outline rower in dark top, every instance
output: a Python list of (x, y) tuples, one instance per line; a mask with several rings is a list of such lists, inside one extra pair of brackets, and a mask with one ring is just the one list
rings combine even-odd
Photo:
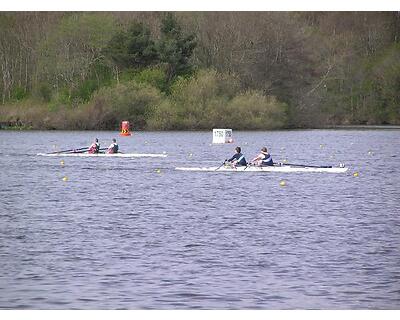
[(273, 166), (274, 164), (272, 158), (272, 157), (268, 152), (267, 148), (265, 147), (264, 146), (261, 150), (261, 153), (250, 162), (255, 164), (253, 165), (260, 166)]
[(238, 145), (235, 149), (236, 153), (229, 159), (225, 161), (228, 162), (232, 164), (232, 166), (236, 167), (239, 166), (246, 166), (247, 164), (246, 160), (244, 156), (241, 152), (241, 149)]
[(92, 144), (89, 148), (88, 153), (92, 154), (97, 153), (99, 153), (100, 147), (100, 145), (97, 138), (96, 138)]
[(109, 154), (119, 153), (118, 152), (119, 148), (117, 142), (116, 144), (116, 139), (114, 139), (116, 138), (112, 139), (112, 142), (110, 146), (108, 147), (107, 152)]

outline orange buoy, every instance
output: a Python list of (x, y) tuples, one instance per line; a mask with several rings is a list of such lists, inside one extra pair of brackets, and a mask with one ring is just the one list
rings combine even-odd
[(123, 136), (131, 136), (130, 127), (129, 121), (122, 121), (121, 124), (121, 128), (120, 135)]

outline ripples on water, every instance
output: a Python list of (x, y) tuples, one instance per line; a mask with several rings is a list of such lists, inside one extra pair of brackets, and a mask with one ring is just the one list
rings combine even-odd
[[(274, 159), (315, 164), (337, 164), (342, 161), (350, 167), (349, 174), (319, 174), (245, 173), (241, 174), (180, 172), (172, 170), (177, 166), (203, 166), (216, 165), (233, 153), (233, 145), (210, 146), (212, 132), (188, 133), (138, 133), (130, 138), (119, 138), (120, 146), (124, 151), (160, 153), (166, 151), (170, 156), (165, 159), (122, 159), (64, 158), (65, 166), (60, 165), (61, 158), (36, 157), (34, 153), (51, 151), (53, 144), (66, 148), (84, 146), (96, 136), (105, 144), (116, 134), (109, 132), (0, 132), (0, 308), (59, 309), (146, 309), (206, 308), (231, 309), (255, 308), (270, 309), (358, 309), (362, 308), (395, 309), (400, 308), (400, 252), (399, 187), (400, 131), (312, 131), (245, 132), (233, 133), (249, 159), (264, 145), (270, 147)], [(278, 186), (281, 179), (286, 179), (287, 187)], [(358, 178), (351, 176), (354, 171), (361, 173)], [(68, 176), (69, 182), (62, 182), (63, 176)]]

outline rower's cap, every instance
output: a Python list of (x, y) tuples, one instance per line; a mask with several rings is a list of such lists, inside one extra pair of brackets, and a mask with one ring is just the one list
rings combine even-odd
[(114, 138), (111, 140), (114, 142), (116, 142), (116, 139)]
[(239, 153), (241, 153), (241, 148), (242, 147), (238, 146), (234, 149)]
[(268, 152), (266, 147), (264, 147), (260, 150), (263, 152)]
[(96, 137), (95, 142), (98, 142), (98, 138), (97, 139)]

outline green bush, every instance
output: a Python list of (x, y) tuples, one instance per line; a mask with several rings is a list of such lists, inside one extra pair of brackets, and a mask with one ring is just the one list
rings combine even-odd
[[(220, 118), (217, 110), (223, 107), (240, 90), (239, 81), (233, 76), (218, 73), (214, 70), (201, 70), (193, 76), (189, 78), (185, 78), (181, 77), (177, 79), (171, 88), (170, 101), (169, 107), (173, 110), (169, 111), (169, 116), (173, 118), (163, 122), (168, 124), (167, 129), (208, 129), (220, 122), (224, 122)], [(157, 110), (156, 113), (158, 118), (165, 114), (165, 110)]]
[(169, 99), (164, 99), (161, 103), (157, 105), (153, 113), (149, 118), (147, 122), (147, 129), (154, 130), (177, 130), (182, 129), (181, 121), (179, 118), (176, 105), (172, 104)]
[(149, 122), (150, 127), (154, 129), (184, 129), (188, 130), (199, 129), (210, 129), (214, 127), (226, 127), (245, 130), (256, 129), (275, 129), (284, 127), (287, 121), (286, 105), (278, 102), (275, 97), (264, 96), (260, 92), (252, 91), (241, 94), (239, 83), (234, 76), (220, 74), (213, 70), (202, 70), (189, 79), (178, 79), (173, 86), (169, 97), (169, 101), (159, 104)]
[(113, 87), (104, 87), (95, 93), (91, 102), (90, 105), (101, 112), (100, 117), (108, 118), (110, 122), (106, 124), (107, 128), (115, 128), (119, 126), (120, 121), (127, 120), (131, 122), (135, 128), (141, 129), (145, 127), (147, 119), (152, 115), (156, 106), (160, 104), (162, 99), (162, 94), (156, 88), (143, 84), (139, 84), (134, 81), (117, 85)]
[(275, 97), (267, 96), (262, 95), (260, 92), (254, 91), (249, 91), (234, 98), (228, 103), (224, 111), (226, 127), (244, 130), (263, 129), (261, 130), (277, 129), (282, 128), (286, 125), (287, 121), (286, 105), (282, 103), (279, 103)]
[(24, 99), (28, 96), (27, 91), (23, 88), (18, 86), (13, 89), (11, 93), (11, 99), (15, 101), (19, 101)]
[(232, 75), (222, 74), (214, 70), (200, 70), (193, 76), (189, 78), (179, 78), (174, 84), (171, 89), (171, 95), (174, 100), (182, 103), (199, 104), (205, 105), (211, 99), (217, 96), (229, 99), (233, 98), (240, 90), (240, 83), (238, 79)]
[(160, 90), (161, 91), (166, 92), (167, 90), (168, 85), (167, 78), (165, 72), (162, 68), (158, 68), (154, 67), (152, 68), (147, 68), (140, 71), (133, 76), (133, 79), (138, 83), (147, 84), (152, 86)]
[(84, 102), (88, 102), (90, 99), (92, 95), (98, 88), (98, 83), (96, 80), (90, 79), (82, 82), (79, 86), (79, 87), (72, 91), (71, 98), (76, 100), (80, 100)]

